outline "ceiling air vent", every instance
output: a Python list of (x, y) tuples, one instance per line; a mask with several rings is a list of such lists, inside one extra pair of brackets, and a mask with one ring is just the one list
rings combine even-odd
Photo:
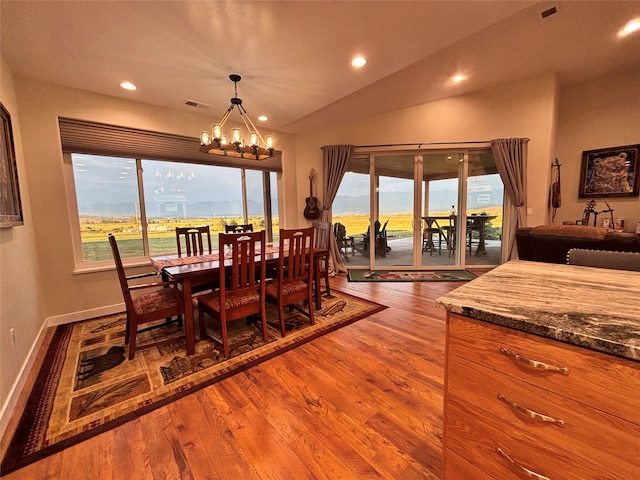
[(206, 109), (210, 108), (210, 105), (205, 103), (199, 102), (192, 100), (187, 99), (184, 104), (188, 106), (189, 106), (197, 108)]

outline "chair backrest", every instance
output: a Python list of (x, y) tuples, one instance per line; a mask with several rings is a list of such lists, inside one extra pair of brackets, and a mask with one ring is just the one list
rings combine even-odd
[(279, 246), (279, 264), (278, 279), (281, 286), (287, 283), (296, 282), (301, 280), (306, 281), (312, 281), (312, 275), (313, 265), (312, 258), (314, 242), (314, 227), (294, 229), (280, 229), (279, 233), (280, 237)]
[[(210, 233), (210, 228), (207, 224), (206, 226), (196, 227), (176, 227), (176, 238), (178, 255), (180, 258), (183, 254), (183, 249), (182, 244), (184, 244), (184, 252), (185, 256), (192, 256), (210, 254), (212, 253), (212, 247)], [(205, 246), (204, 238), (206, 238), (206, 244)]]
[[(385, 237), (387, 235), (386, 231), (387, 225), (389, 221), (388, 219), (384, 224), (382, 228), (379, 232), (379, 236), (381, 237)], [(378, 224), (379, 226), (379, 221)]]
[(240, 225), (225, 225), (225, 233), (236, 233), (253, 232), (253, 225), (251, 224), (242, 224)]
[(220, 274), (219, 281), (220, 287), (221, 305), (225, 305), (225, 295), (230, 292), (240, 293), (244, 291), (255, 290), (258, 286), (263, 291), (265, 283), (265, 264), (264, 259), (266, 243), (266, 235), (264, 230), (257, 232), (246, 232), (242, 234), (232, 233), (219, 233), (219, 251), (224, 253), (224, 268), (220, 268)]
[(330, 246), (329, 245), (330, 238), (331, 224), (327, 222), (314, 222), (313, 227), (315, 231), (315, 246), (314, 244), (316, 250), (329, 250)]
[(127, 311), (133, 311), (133, 302), (127, 279), (126, 273), (124, 269), (115, 236), (112, 234), (108, 234), (108, 238), (111, 248), (115, 264), (118, 277)]

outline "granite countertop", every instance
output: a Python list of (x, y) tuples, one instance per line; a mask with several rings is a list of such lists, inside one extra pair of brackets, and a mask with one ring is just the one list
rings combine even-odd
[(452, 312), (582, 347), (634, 360), (640, 362), (640, 272), (525, 261), (510, 261), (437, 299), (435, 304)]

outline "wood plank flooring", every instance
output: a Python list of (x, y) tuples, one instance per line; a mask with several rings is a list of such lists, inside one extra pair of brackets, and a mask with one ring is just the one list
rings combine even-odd
[(350, 283), (341, 275), (330, 280), (333, 288), (387, 305), (388, 309), (322, 337), (93, 438), (3, 477), (7, 480), (26, 479), (197, 479), (253, 479), (257, 480), (274, 479), (439, 479), (441, 471), (442, 404), (444, 355), (445, 311), (435, 307), (435, 299), (462, 284), (456, 282)]

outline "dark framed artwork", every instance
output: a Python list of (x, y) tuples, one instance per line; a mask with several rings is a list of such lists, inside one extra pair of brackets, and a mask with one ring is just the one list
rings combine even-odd
[(16, 160), (10, 114), (0, 102), (1, 120), (0, 133), (1, 137), (0, 160), (0, 227), (10, 227), (18, 225), (23, 225), (23, 217), (17, 173)]
[(587, 151), (583, 151), (580, 179), (579, 198), (604, 197), (626, 197), (639, 196), (640, 188), (639, 182), (640, 164), (640, 145), (628, 145)]

